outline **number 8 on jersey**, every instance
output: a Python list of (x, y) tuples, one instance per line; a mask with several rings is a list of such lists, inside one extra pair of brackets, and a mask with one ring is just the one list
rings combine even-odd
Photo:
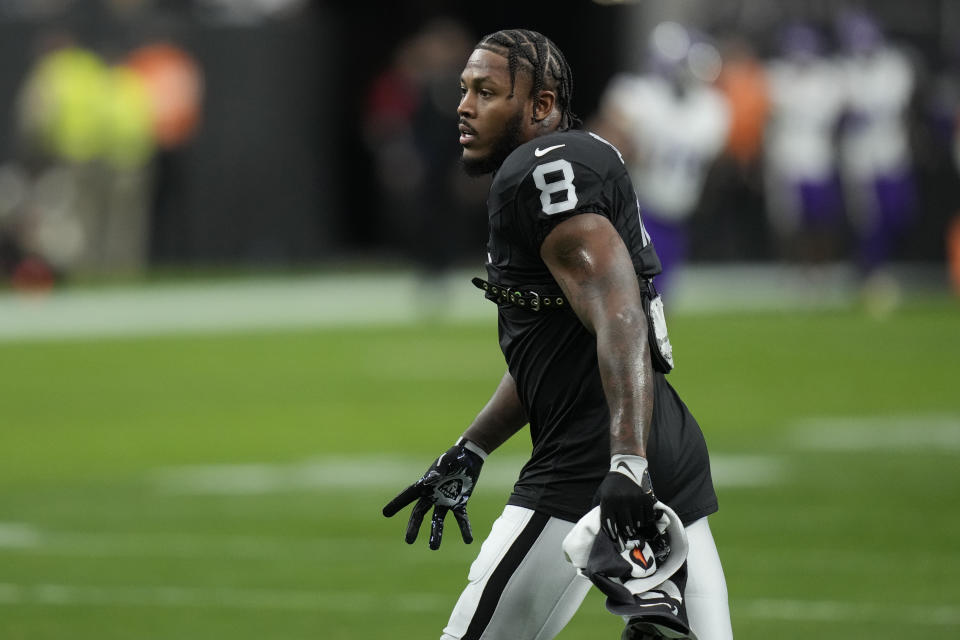
[[(578, 199), (573, 182), (574, 176), (573, 168), (569, 161), (562, 158), (554, 161), (538, 165), (533, 172), (534, 181), (541, 193), (540, 198), (543, 212), (548, 215), (555, 214), (571, 210), (576, 206)], [(564, 193), (563, 199), (555, 199), (554, 194)]]

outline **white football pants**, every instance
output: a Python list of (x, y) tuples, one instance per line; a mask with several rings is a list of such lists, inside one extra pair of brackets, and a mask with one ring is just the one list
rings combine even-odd
[[(570, 620), (586, 596), (592, 584), (565, 559), (561, 543), (575, 524), (520, 507), (508, 505), (492, 527), (469, 571), (468, 584), (459, 599), (440, 640), (549, 640), (555, 637)], [(701, 518), (686, 528), (689, 545), (687, 586), (684, 594), (690, 626), (699, 640), (731, 640), (732, 636), (726, 584), (718, 553), (706, 518)]]

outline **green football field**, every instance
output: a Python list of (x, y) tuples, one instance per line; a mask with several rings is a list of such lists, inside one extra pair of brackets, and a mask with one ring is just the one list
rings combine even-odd
[[(297, 329), (115, 338), (29, 339), (0, 341), (0, 640), (149, 640), (360, 640), (437, 638), (480, 544), (463, 545), (452, 522), (439, 552), (427, 550), (424, 534), (412, 548), (402, 542), (405, 515), (387, 521), (380, 507), (446, 449), (487, 399), (504, 369), (492, 323), (464, 321), (354, 328)], [(958, 638), (960, 634), (960, 307), (954, 299), (912, 302), (882, 320), (854, 308), (802, 313), (750, 312), (677, 314), (669, 320), (679, 368), (669, 377), (702, 424), (712, 455), (721, 509), (710, 521), (725, 566), (736, 636), (743, 639)], [(502, 506), (529, 442), (524, 431), (491, 457), (469, 507), (474, 528), (481, 540)], [(564, 640), (615, 640), (621, 625), (594, 592), (560, 638)]]

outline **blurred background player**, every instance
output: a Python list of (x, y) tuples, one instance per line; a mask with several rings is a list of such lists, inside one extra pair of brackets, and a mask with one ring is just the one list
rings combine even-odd
[(203, 83), (199, 65), (184, 49), (166, 42), (149, 42), (124, 55), (104, 54), (98, 48), (80, 43), (72, 34), (55, 30), (40, 33), (35, 42), (36, 56), (19, 89), (16, 114), (17, 151), (15, 161), (3, 169), (8, 181), (14, 174), (22, 184), (23, 197), (19, 199), (2, 253), (13, 256), (12, 280), (16, 287), (35, 288), (47, 286), (70, 273), (140, 273), (148, 267), (150, 238), (157, 236), (156, 215), (171, 186), (164, 158), (188, 142), (198, 127)]
[(878, 23), (867, 12), (849, 12), (840, 15), (837, 25), (838, 38), (843, 50), (840, 61), (843, 74), (846, 108), (840, 136), (840, 158), (849, 214), (858, 239), (857, 262), (864, 278), (865, 295), (878, 301), (895, 295), (895, 283), (883, 272), (900, 247), (901, 239), (917, 214), (911, 149), (906, 118), (914, 92), (915, 72), (910, 59), (898, 48), (886, 40)]
[(837, 65), (824, 56), (821, 35), (810, 25), (795, 22), (784, 29), (780, 39), (780, 55), (768, 63), (767, 72), (771, 110), (765, 138), (765, 179), (769, 219), (778, 243), (780, 258), (812, 263), (838, 259), (842, 255), (844, 235), (843, 205), (836, 163), (836, 134), (844, 104), (843, 78)]
[(728, 102), (730, 114), (730, 126), (726, 145), (708, 175), (698, 208), (690, 222), (691, 240), (690, 253), (700, 261), (724, 261), (741, 263), (757, 256), (768, 258), (769, 234), (761, 169), (763, 143), (770, 107), (768, 82), (764, 65), (750, 39), (739, 34), (726, 33), (720, 41), (721, 69), (716, 85)]
[(420, 301), (425, 304), (425, 316), (442, 312), (446, 286), (442, 277), (462, 252), (471, 227), (468, 222), (475, 219), (477, 236), (482, 238), (483, 211), (475, 205), (487, 183), (479, 185), (465, 178), (457, 165), (460, 148), (451, 132), (456, 126), (456, 113), (451, 107), (458, 99), (457, 84), (462, 62), (469, 54), (471, 39), (460, 22), (446, 18), (439, 18), (429, 22), (396, 48), (392, 64), (375, 78), (368, 92), (364, 125), (366, 142), (373, 157), (380, 190), (380, 207), (387, 234), (418, 272), (420, 287)]
[(601, 101), (599, 117), (593, 128), (620, 149), (628, 165), (647, 228), (657, 247), (663, 270), (657, 281), (658, 290), (670, 291), (676, 269), (686, 260), (689, 242), (687, 224), (699, 202), (707, 172), (726, 142), (730, 123), (729, 107), (723, 94), (709, 84), (719, 75), (721, 64), (718, 51), (706, 41), (695, 41), (685, 27), (673, 22), (664, 22), (654, 27), (649, 41), (647, 67), (645, 73), (614, 76)]

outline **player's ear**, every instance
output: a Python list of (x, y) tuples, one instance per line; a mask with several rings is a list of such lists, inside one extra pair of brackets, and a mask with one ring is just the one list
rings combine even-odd
[(534, 101), (533, 110), (533, 118), (534, 122), (540, 122), (547, 118), (553, 112), (556, 101), (556, 93), (551, 90), (541, 90)]

